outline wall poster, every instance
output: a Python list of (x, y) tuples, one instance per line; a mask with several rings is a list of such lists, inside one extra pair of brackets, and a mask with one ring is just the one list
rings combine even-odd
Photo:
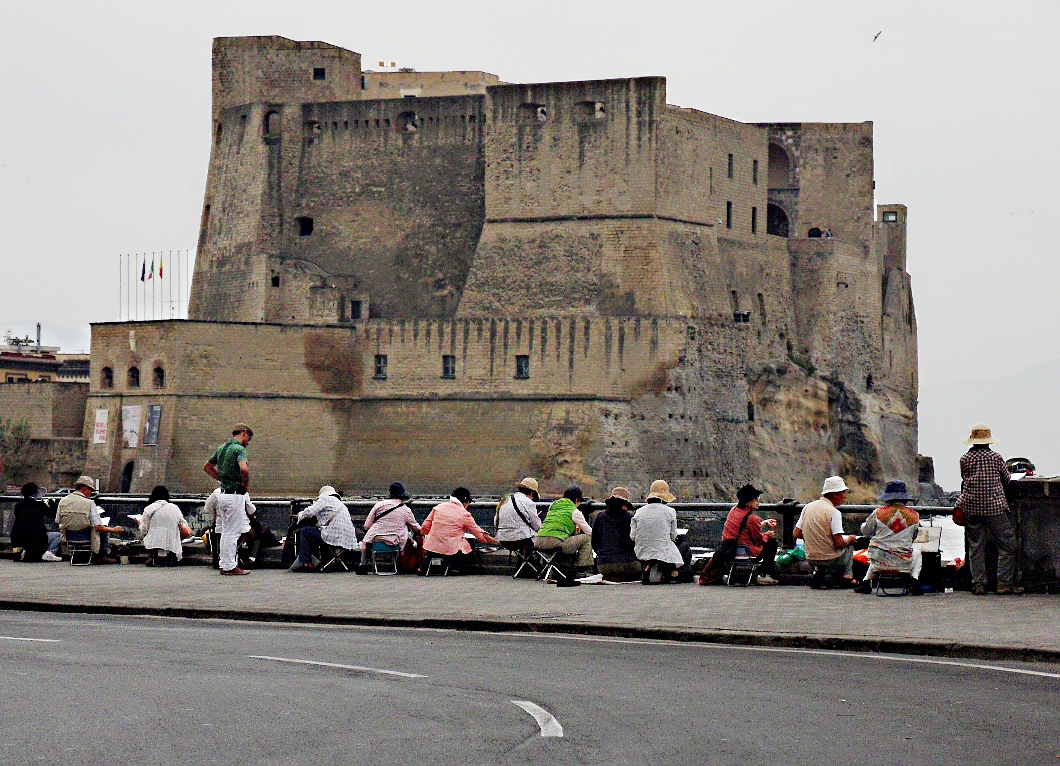
[(129, 448), (135, 448), (139, 447), (139, 436), (143, 406), (122, 406), (122, 413), (123, 446)]
[(93, 432), (93, 444), (106, 444), (109, 418), (109, 410), (105, 409), (97, 409), (95, 415), (95, 420)]
[(144, 446), (157, 446), (160, 425), (161, 409), (161, 405), (147, 405), (147, 422), (144, 437)]

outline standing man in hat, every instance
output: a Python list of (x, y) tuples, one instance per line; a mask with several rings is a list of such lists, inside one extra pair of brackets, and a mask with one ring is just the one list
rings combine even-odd
[(826, 574), (841, 575), (847, 587), (855, 585), (852, 568), (853, 560), (852, 546), (856, 541), (856, 536), (843, 534), (842, 516), (837, 508), (844, 503), (848, 493), (848, 487), (840, 476), (831, 476), (825, 480), (820, 499), (806, 505), (794, 529), (794, 537), (805, 541), (806, 558), (815, 567), (810, 583), (812, 588), (821, 589)]
[(221, 483), (221, 495), (218, 499), (218, 511), (221, 521), (220, 557), (219, 561), (221, 575), (245, 575), (250, 573), (238, 566), (237, 549), (240, 536), (251, 529), (246, 513), (245, 498), (249, 488), (250, 475), (246, 448), (254, 435), (252, 429), (244, 423), (239, 423), (232, 429), (232, 438), (218, 448), (204, 466), (204, 471), (213, 478)]
[(985, 557), (987, 537), (993, 538), (998, 550), (997, 575), (997, 595), (1023, 594), (1024, 588), (1013, 584), (1016, 555), (1018, 546), (1013, 526), (1008, 515), (1009, 506), (1003, 490), (1012, 478), (1002, 457), (989, 447), (996, 442), (988, 425), (978, 424), (973, 427), (969, 438), (964, 442), (971, 447), (960, 459), (962, 482), (961, 493), (956, 504), (964, 513), (974, 595), (985, 595), (987, 576)]
[(95, 481), (90, 477), (83, 475), (76, 480), (74, 491), (61, 499), (57, 507), (55, 521), (65, 539), (71, 533), (82, 533), (89, 530), (93, 553), (99, 554), (92, 559), (94, 564), (117, 564), (117, 559), (109, 557), (109, 534), (121, 534), (125, 529), (120, 526), (109, 527), (103, 524), (100, 509), (91, 498), (95, 491)]

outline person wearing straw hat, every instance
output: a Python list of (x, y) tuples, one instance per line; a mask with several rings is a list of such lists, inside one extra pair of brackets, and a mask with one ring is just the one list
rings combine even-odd
[(868, 552), (869, 562), (867, 574), (855, 591), (866, 594), (871, 592), (873, 579), (879, 570), (898, 571), (904, 575), (905, 583), (909, 595), (920, 596), (919, 580), (922, 564), (922, 553), (913, 546), (919, 527), (919, 515), (906, 504), (914, 501), (904, 481), (894, 480), (888, 482), (882, 494), (876, 499), (884, 505), (871, 513), (861, 527), (861, 535), (870, 538)]
[(825, 575), (841, 575), (843, 584), (850, 587), (855, 585), (852, 570), (853, 559), (851, 546), (856, 542), (856, 536), (844, 534), (841, 513), (837, 510), (847, 498), (848, 488), (841, 476), (832, 476), (825, 479), (819, 499), (806, 505), (795, 526), (793, 537), (804, 540), (807, 561), (814, 566), (814, 572), (809, 585), (815, 589), (823, 588)]
[(992, 538), (998, 549), (997, 576), (997, 595), (1021, 594), (1025, 589), (1013, 583), (1018, 546), (1013, 526), (1008, 514), (1009, 508), (1004, 489), (1012, 478), (1002, 457), (989, 447), (996, 442), (988, 425), (977, 423), (964, 443), (971, 448), (959, 459), (962, 480), (961, 493), (955, 505), (963, 511), (974, 595), (986, 594), (987, 573), (985, 557), (987, 538)]
[(537, 511), (536, 502), (539, 497), (537, 480), (531, 477), (525, 477), (515, 487), (515, 491), (497, 506), (495, 517), (496, 536), (502, 547), (508, 550), (527, 552), (533, 545), (534, 539), (542, 523)]
[(125, 529), (120, 526), (109, 527), (103, 523), (100, 509), (91, 498), (96, 493), (95, 480), (83, 474), (75, 482), (74, 491), (61, 499), (57, 507), (55, 521), (65, 539), (70, 532), (83, 532), (89, 529), (92, 549), (98, 555), (93, 558), (94, 564), (117, 564), (118, 560), (109, 556), (109, 534), (121, 534)]
[(642, 567), (642, 583), (679, 582), (684, 573), (685, 560), (676, 543), (678, 532), (676, 512), (668, 504), (676, 499), (665, 480), (657, 480), (652, 482), (643, 506), (638, 509), (631, 520), (630, 536), (634, 543), (634, 552)]

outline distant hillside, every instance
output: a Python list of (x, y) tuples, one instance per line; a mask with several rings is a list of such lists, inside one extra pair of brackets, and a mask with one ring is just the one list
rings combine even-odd
[(962, 382), (956, 370), (951, 381), (939, 386), (922, 385), (919, 405), (920, 453), (934, 457), (937, 481), (947, 490), (958, 489), (960, 482), (958, 460), (966, 448), (963, 444), (973, 423), (984, 422), (990, 425), (999, 443), (996, 448), (1005, 458), (1020, 456), (1031, 458), (1041, 474), (1060, 475), (1060, 359), (1031, 367), (999, 380)]

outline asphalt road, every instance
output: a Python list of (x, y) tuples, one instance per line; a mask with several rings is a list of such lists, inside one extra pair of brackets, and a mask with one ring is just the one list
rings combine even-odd
[(380, 629), (0, 612), (0, 651), (5, 691), (0, 697), (0, 763), (7, 764), (335, 764), (713, 764), (1055, 764), (1060, 754), (1060, 667), (625, 640), (398, 629)]

